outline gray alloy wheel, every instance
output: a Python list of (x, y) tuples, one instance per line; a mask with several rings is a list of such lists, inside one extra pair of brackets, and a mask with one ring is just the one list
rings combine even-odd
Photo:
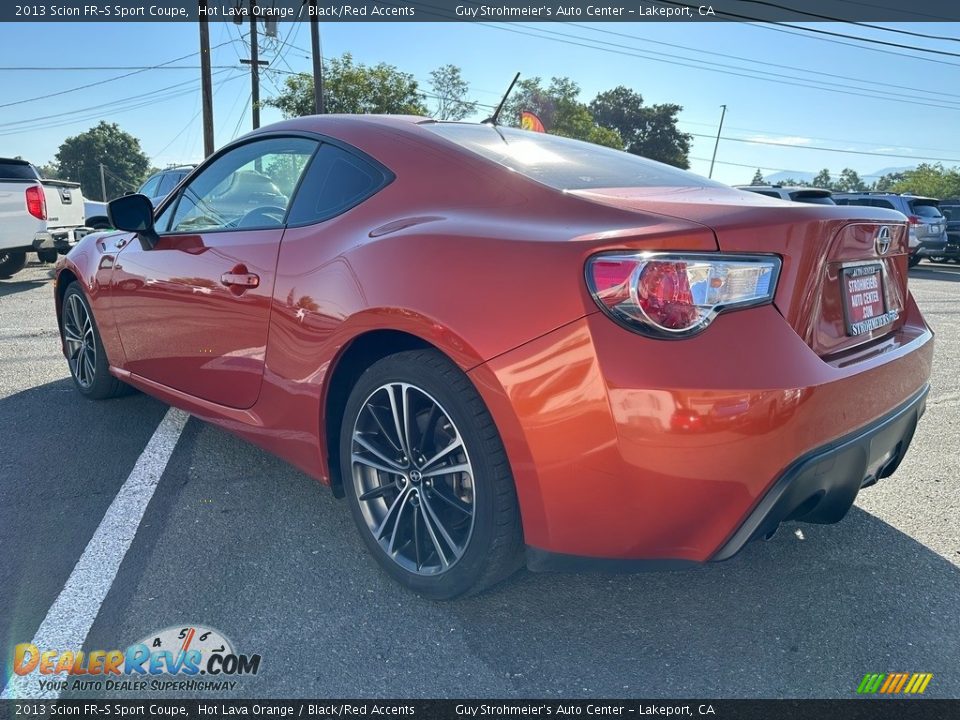
[(461, 435), (448, 413), (437, 400), (424, 390), (409, 383), (396, 382), (382, 385), (367, 397), (353, 427), (351, 455), (352, 480), (367, 527), (388, 557), (407, 571), (422, 575), (433, 575), (446, 572), (461, 558), (472, 536), (475, 504), (474, 470)]
[(96, 378), (97, 356), (97, 347), (92, 318), (80, 295), (72, 292), (66, 297), (63, 312), (63, 333), (68, 363), (74, 379), (81, 390), (90, 390)]
[(351, 390), (343, 412), (338, 447), (340, 476), (349, 509), (365, 546), (384, 571), (402, 585), (428, 598), (443, 600), (479, 592), (512, 574), (523, 562), (523, 537), (515, 485), (509, 462), (496, 425), (472, 381), (450, 359), (432, 348), (398, 352), (375, 362), (362, 373)]
[(104, 399), (125, 394), (132, 389), (111, 374), (108, 361), (91, 308), (78, 282), (72, 282), (67, 286), (62, 300), (61, 321), (61, 331), (64, 349), (71, 375), (76, 387), (81, 394), (91, 399)]

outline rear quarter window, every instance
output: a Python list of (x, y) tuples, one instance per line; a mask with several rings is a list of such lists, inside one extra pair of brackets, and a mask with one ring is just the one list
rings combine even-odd
[(358, 156), (332, 144), (324, 143), (317, 151), (298, 190), (287, 218), (287, 225), (304, 225), (322, 221), (349, 210), (364, 201), (387, 184), (393, 178), (378, 167)]

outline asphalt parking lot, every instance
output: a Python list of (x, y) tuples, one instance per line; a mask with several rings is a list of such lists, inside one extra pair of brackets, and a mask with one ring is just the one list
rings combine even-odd
[[(121, 648), (165, 627), (197, 625), (218, 629), (242, 651), (263, 656), (259, 675), (240, 678), (232, 697), (851, 697), (867, 672), (928, 672), (934, 675), (926, 697), (960, 697), (960, 372), (960, 267), (925, 264), (911, 272), (911, 289), (938, 336), (932, 390), (909, 458), (893, 477), (862, 493), (848, 517), (837, 526), (792, 525), (728, 562), (690, 571), (621, 575), (537, 575), (525, 571), (481, 596), (446, 604), (424, 601), (393, 584), (367, 556), (344, 505), (321, 486), (279, 460), (195, 418), (188, 421), (84, 644), (85, 650)], [(34, 635), (167, 409), (143, 394), (95, 404), (75, 394), (59, 349), (48, 266), (32, 265), (12, 279), (0, 281), (0, 621), (1, 684), (6, 681), (13, 647)]]

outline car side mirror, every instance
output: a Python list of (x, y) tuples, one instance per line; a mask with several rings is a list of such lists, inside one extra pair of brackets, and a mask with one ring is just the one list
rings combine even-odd
[(154, 229), (154, 209), (149, 198), (141, 194), (131, 194), (114, 199), (107, 204), (107, 211), (108, 217), (113, 227), (125, 231), (138, 233), (151, 249), (159, 238)]

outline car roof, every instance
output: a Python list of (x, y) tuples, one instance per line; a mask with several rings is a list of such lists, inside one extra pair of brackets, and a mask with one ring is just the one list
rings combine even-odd
[(22, 165), (26, 166), (31, 164), (27, 161), (22, 159), (16, 158), (0, 158), (0, 162), (10, 164)]
[(828, 194), (834, 194), (829, 189), (805, 186), (772, 185), (766, 184), (764, 185), (734, 185), (733, 188), (744, 190), (754, 190), (763, 189), (793, 191), (805, 191), (820, 192)]

